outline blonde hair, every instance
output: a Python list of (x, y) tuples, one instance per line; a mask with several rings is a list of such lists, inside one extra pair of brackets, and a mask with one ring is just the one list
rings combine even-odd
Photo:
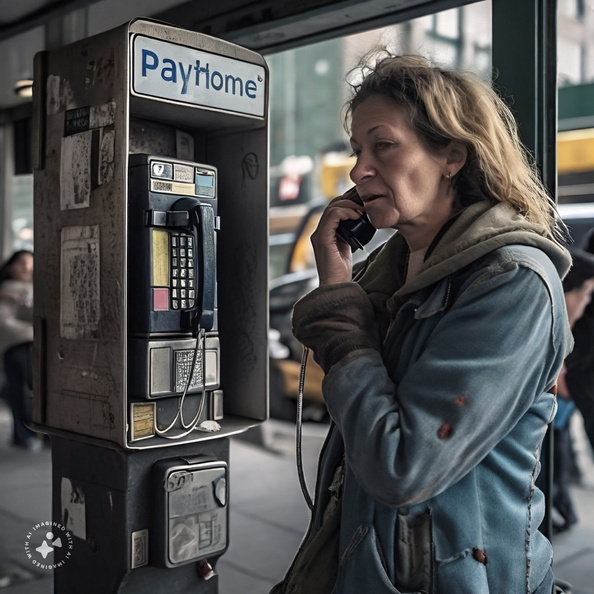
[(437, 150), (445, 147), (452, 141), (462, 142), (468, 151), (467, 161), (452, 181), (464, 205), (486, 199), (510, 204), (529, 221), (541, 227), (543, 234), (551, 238), (561, 238), (555, 204), (549, 195), (528, 152), (521, 142), (513, 114), (492, 87), (473, 73), (443, 69), (432, 65), (421, 56), (391, 54), (388, 50), (372, 50), (349, 75), (353, 94), (345, 105), (344, 122), (347, 131), (355, 108), (369, 96), (379, 94), (393, 99), (407, 109), (409, 122), (430, 149)]

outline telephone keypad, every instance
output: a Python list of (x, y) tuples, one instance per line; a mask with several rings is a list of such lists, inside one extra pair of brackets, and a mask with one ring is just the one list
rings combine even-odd
[(194, 262), (194, 239), (192, 235), (181, 232), (171, 233), (171, 308), (175, 310), (193, 308), (195, 304), (195, 298), (196, 294), (195, 287)]

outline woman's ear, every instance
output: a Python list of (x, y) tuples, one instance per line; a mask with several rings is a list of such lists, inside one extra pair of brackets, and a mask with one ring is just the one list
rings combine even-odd
[(454, 140), (449, 143), (445, 150), (446, 160), (446, 165), (448, 168), (448, 172), (453, 177), (460, 171), (466, 162), (468, 153), (466, 145), (460, 141)]

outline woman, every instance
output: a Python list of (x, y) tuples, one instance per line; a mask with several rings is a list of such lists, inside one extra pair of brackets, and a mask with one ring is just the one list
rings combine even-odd
[(0, 269), (0, 356), (5, 378), (3, 392), (11, 406), (13, 417), (13, 445), (29, 449), (39, 449), (41, 443), (36, 434), (25, 425), (31, 418), (32, 397), (30, 385), (31, 365), (31, 350), (33, 338), (33, 254), (25, 249), (14, 253)]
[[(382, 54), (375, 63), (367, 62), (346, 111), (356, 163), (350, 174), (357, 190), (329, 203), (312, 238), (321, 286), (296, 303), (293, 316), (294, 332), (324, 370), (323, 393), (332, 423), (320, 460), (314, 510), (307, 535), (284, 581), (273, 592), (362, 594), (406, 592), (452, 594), (551, 593), (553, 586), (551, 545), (538, 530), (544, 514), (544, 496), (535, 486), (541, 442), (554, 413), (556, 377), (571, 346), (561, 281), (571, 263), (568, 252), (557, 242), (555, 209), (523, 151), (511, 113), (489, 86), (474, 76), (433, 67), (420, 57)], [(376, 228), (393, 227), (398, 231), (353, 279), (350, 246), (335, 234), (340, 221), (359, 218), (364, 211)]]

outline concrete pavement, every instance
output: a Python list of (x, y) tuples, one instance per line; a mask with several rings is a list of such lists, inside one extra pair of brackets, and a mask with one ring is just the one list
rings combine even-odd
[[(230, 522), (229, 549), (221, 558), (216, 568), (219, 575), (219, 594), (265, 594), (283, 575), (307, 527), (308, 511), (299, 487), (295, 462), (293, 424), (276, 421), (269, 421), (248, 435), (231, 439), (230, 462)], [(10, 594), (53, 594), (53, 582), (50, 570), (35, 568), (27, 558), (24, 549), (26, 535), (36, 523), (51, 519), (51, 471), (49, 450), (31, 453), (9, 447), (10, 415), (4, 402), (0, 401), (0, 591)], [(554, 538), (556, 575), (572, 584), (571, 594), (592, 594), (594, 588), (594, 465), (588, 454), (579, 417), (576, 416), (575, 436), (580, 465), (584, 474), (584, 484), (571, 487), (580, 518), (578, 525)], [(306, 424), (304, 431), (304, 458), (306, 477), (311, 492), (314, 484), (315, 467), (326, 429), (324, 425)]]

